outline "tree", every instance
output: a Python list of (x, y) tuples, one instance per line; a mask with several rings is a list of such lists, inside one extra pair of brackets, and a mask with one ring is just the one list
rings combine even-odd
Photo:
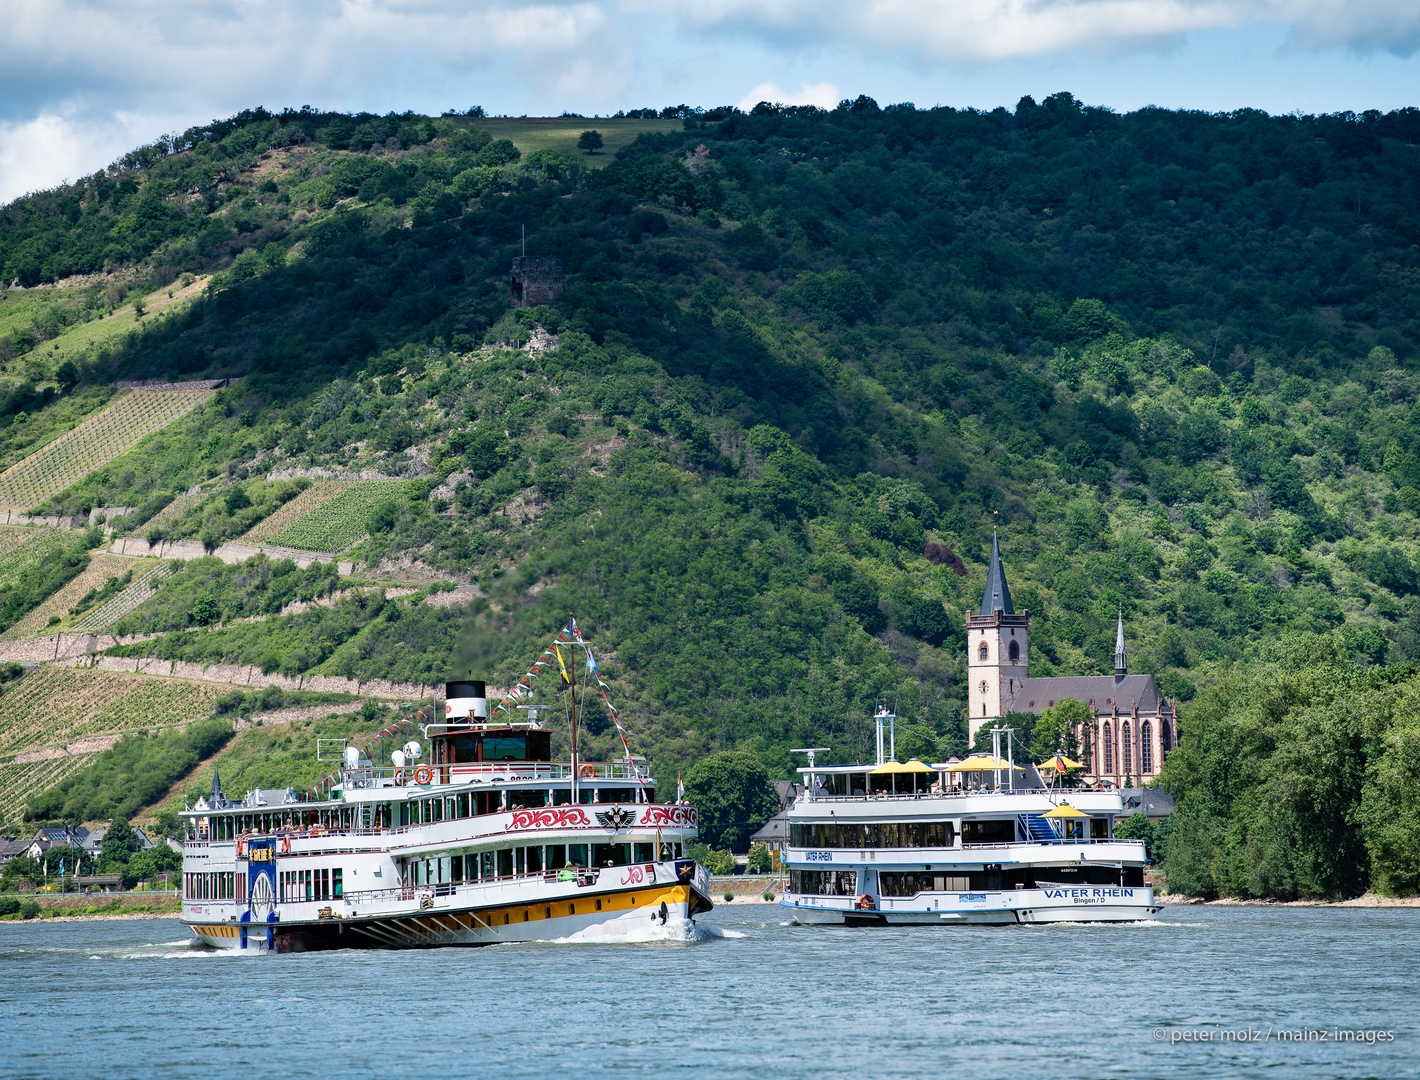
[(181, 855), (165, 843), (160, 843), (147, 850), (138, 852), (131, 857), (122, 872), (125, 886), (130, 888), (140, 881), (146, 881), (151, 885), (162, 875), (172, 875), (181, 870), (182, 860)]
[(194, 625), (203, 626), (212, 625), (220, 619), (220, 609), (216, 599), (210, 591), (200, 595), (195, 602), (192, 609), (192, 620)]
[(1092, 724), (1095, 718), (1089, 705), (1072, 698), (1061, 698), (1053, 707), (1047, 708), (1036, 723), (1031, 748), (1037, 759), (1042, 760), (1056, 753), (1069, 757), (1079, 752), (1077, 729)]
[(593, 154), (604, 145), (604, 139), (597, 130), (588, 130), (581, 133), (577, 145), (578, 149), (585, 151), (589, 155)]
[(142, 849), (142, 841), (139, 835), (125, 818), (116, 818), (110, 825), (104, 837), (100, 859), (100, 869), (110, 872), (125, 867), (133, 855)]
[(765, 844), (758, 843), (751, 846), (748, 855), (748, 870), (752, 873), (768, 873), (772, 871), (773, 866), (771, 853)]
[(765, 768), (754, 755), (743, 751), (724, 751), (702, 759), (686, 773), (687, 799), (698, 808), (701, 835), (709, 846), (745, 849), (749, 838), (777, 810), (777, 802)]
[(79, 381), (80, 375), (77, 367), (71, 359), (65, 359), (56, 367), (55, 377), (60, 386), (67, 390), (71, 388)]

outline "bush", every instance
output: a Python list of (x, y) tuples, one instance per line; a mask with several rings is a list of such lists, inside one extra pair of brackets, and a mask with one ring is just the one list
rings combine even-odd
[(26, 900), (20, 903), (18, 912), (22, 919), (28, 920), (39, 916), (41, 911), (40, 905), (33, 900)]
[(18, 898), (11, 896), (0, 896), (0, 916), (7, 916), (16, 914), (20, 911), (21, 903)]
[(732, 902), (734, 898), (732, 892), (726, 891), (723, 896), (724, 901), (728, 903)]

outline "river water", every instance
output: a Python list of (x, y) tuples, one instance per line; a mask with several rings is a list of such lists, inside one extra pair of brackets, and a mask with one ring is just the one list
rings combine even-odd
[[(730, 904), (702, 916), (696, 940), (582, 941), (399, 953), (345, 952), (293, 955), (214, 953), (191, 946), (177, 921), (0, 924), (0, 1073), (6, 1077), (406, 1077), (629, 1075), (730, 1078), (899, 1077), (1396, 1077), (1420, 1075), (1420, 909), (1174, 907), (1158, 923), (1108, 927), (835, 929), (793, 927), (776, 906)], [(1337, 1042), (1336, 1029), (1376, 1033), (1374, 1042)], [(1278, 1035), (1303, 1030), (1326, 1033), (1299, 1043)]]

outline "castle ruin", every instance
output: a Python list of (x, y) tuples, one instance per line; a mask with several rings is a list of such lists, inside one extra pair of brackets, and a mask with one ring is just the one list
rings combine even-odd
[(557, 256), (520, 256), (512, 259), (511, 282), (511, 303), (514, 308), (524, 308), (561, 302), (564, 292), (564, 275), (562, 259)]

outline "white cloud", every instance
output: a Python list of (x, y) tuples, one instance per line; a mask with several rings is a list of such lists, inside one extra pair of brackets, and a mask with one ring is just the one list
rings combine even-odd
[(775, 82), (763, 82), (752, 89), (736, 104), (741, 110), (748, 111), (761, 102), (788, 105), (814, 105), (828, 109), (834, 108), (841, 99), (839, 87), (830, 82), (813, 83), (803, 82), (799, 91), (782, 90)]
[(969, 65), (1072, 51), (1107, 53), (1151, 48), (1184, 34), (1268, 21), (1289, 27), (1294, 44), (1311, 49), (1342, 47), (1358, 51), (1384, 50), (1407, 56), (1420, 47), (1420, 7), (1369, 0), (1340, 4), (1332, 0), (694, 0), (668, 5), (646, 0), (655, 10), (674, 11), (689, 27), (721, 29), (766, 36), (785, 46), (794, 41), (900, 55), (924, 64)]
[(29, 192), (51, 187), (63, 181), (91, 174), (136, 146), (153, 139), (169, 118), (146, 115), (119, 114), (99, 120), (79, 118), (73, 110), (62, 108), (46, 110), (32, 120), (0, 124), (0, 205)]

